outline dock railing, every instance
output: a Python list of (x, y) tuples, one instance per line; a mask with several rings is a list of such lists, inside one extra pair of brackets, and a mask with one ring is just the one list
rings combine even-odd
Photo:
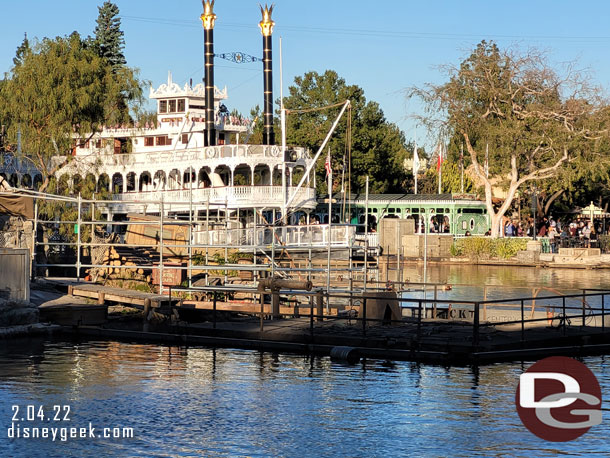
[[(386, 288), (373, 288), (366, 291), (359, 290), (345, 291), (336, 290), (328, 292), (321, 287), (311, 291), (295, 290), (281, 290), (270, 292), (262, 292), (253, 287), (213, 287), (175, 287), (170, 290), (170, 295), (203, 292), (213, 297), (214, 327), (216, 327), (219, 298), (231, 302), (227, 297), (234, 293), (250, 294), (253, 299), (249, 307), (247, 301), (235, 302), (230, 311), (239, 311), (242, 305), (242, 313), (257, 316), (260, 321), (260, 331), (263, 332), (266, 320), (284, 317), (297, 317), (308, 320), (310, 336), (332, 332), (341, 337), (342, 331), (324, 324), (341, 324), (347, 329), (359, 328), (361, 337), (371, 337), (371, 329), (376, 337), (409, 339), (417, 347), (427, 339), (443, 337), (456, 344), (476, 350), (485, 347), (487, 333), (501, 334), (524, 347), (539, 340), (588, 335), (607, 334), (610, 322), (610, 312), (607, 305), (610, 290), (585, 289), (576, 294), (560, 294), (545, 296), (512, 297), (503, 299), (479, 301), (405, 297), (398, 294), (391, 296)], [(397, 319), (384, 310), (381, 317), (377, 306), (373, 314), (370, 307), (371, 301), (381, 301), (391, 304), (389, 308), (398, 304), (402, 315)], [(330, 305), (328, 314), (325, 304)], [(288, 302), (290, 307), (281, 307)]]

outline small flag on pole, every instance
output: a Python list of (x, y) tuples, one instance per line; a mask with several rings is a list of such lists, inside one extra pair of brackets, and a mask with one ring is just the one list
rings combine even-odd
[(441, 168), (442, 164), (444, 160), (443, 153), (443, 148), (442, 144), (439, 144), (438, 146), (437, 165), (437, 170), (438, 172)]
[(325, 164), (325, 168), (327, 176), (329, 176), (330, 175), (332, 171), (331, 166), (331, 158), (330, 151), (329, 149), (327, 156)]

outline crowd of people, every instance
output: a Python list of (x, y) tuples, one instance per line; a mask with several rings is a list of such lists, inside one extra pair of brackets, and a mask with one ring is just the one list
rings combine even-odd
[[(560, 247), (571, 247), (575, 246), (584, 247), (597, 247), (598, 236), (602, 233), (604, 229), (599, 221), (594, 222), (597, 224), (592, 224), (590, 219), (579, 218), (568, 221), (555, 220), (552, 216), (550, 218), (544, 217), (535, 224), (532, 218), (525, 222), (508, 219), (504, 222), (503, 229), (503, 235), (506, 237), (533, 237), (535, 236), (548, 238), (553, 253)], [(491, 229), (485, 234), (491, 236)]]

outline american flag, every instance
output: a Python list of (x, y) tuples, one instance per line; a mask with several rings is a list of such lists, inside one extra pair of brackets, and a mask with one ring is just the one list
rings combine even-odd
[(326, 175), (329, 176), (332, 172), (331, 163), (331, 159), (330, 152), (329, 150), (326, 160), (325, 165)]

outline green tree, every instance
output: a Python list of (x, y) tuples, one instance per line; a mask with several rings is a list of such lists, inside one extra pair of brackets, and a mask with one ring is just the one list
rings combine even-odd
[[(445, 160), (442, 164), (441, 169), (441, 192), (444, 193), (458, 194), (462, 192), (462, 172), (459, 164), (449, 160)], [(436, 194), (438, 191), (438, 180), (439, 176), (436, 165), (427, 169), (417, 185), (421, 194)], [(463, 193), (474, 193), (476, 190), (473, 182), (466, 172), (463, 173)]]
[(72, 158), (71, 153), (76, 137), (85, 138), (100, 130), (106, 124), (129, 121), (128, 105), (140, 103), (142, 91), (135, 73), (124, 66), (114, 73), (107, 61), (85, 46), (79, 35), (75, 32), (68, 37), (46, 38), (34, 46), (31, 52), (25, 54), (22, 63), (14, 67), (1, 87), (0, 118), (10, 120), (8, 132), (9, 141), (15, 142), (17, 130), (21, 128), (24, 153), (43, 174), (41, 190), (45, 190), (52, 175)]
[[(344, 165), (342, 161), (349, 162), (349, 151), (348, 126), (351, 122), (351, 192), (360, 192), (364, 190), (367, 174), (370, 178), (370, 193), (403, 192), (407, 183), (407, 173), (404, 166), (404, 161), (407, 156), (406, 142), (403, 134), (396, 125), (388, 122), (379, 106), (376, 102), (367, 102), (362, 89), (355, 85), (349, 85), (333, 71), (327, 70), (322, 76), (316, 72), (310, 72), (295, 78), (294, 85), (289, 88), (289, 96), (285, 97), (284, 104), (289, 113), (287, 119), (287, 143), (307, 147), (316, 152), (341, 109), (339, 105), (349, 99), (351, 103), (351, 113), (347, 112), (337, 128), (329, 143), (335, 177), (339, 177)], [(324, 160), (319, 160), (316, 169), (320, 189), (326, 189), (325, 183)], [(331, 105), (338, 105), (330, 109), (321, 109)]]
[(109, 1), (105, 1), (102, 6), (98, 8), (99, 13), (96, 22), (94, 46), (99, 56), (108, 60), (113, 69), (126, 65), (126, 60), (123, 51), (125, 44), (123, 31), (121, 29), (121, 21), (119, 17), (119, 9), (117, 5)]
[(24, 39), (20, 45), (17, 49), (15, 57), (13, 58), (13, 62), (14, 66), (18, 66), (22, 64), (26, 55), (31, 51), (28, 38), (26, 32), (24, 35)]
[[(448, 67), (449, 82), (412, 89), (409, 94), (421, 97), (427, 103), (428, 115), (424, 120), (430, 128), (439, 128), (455, 142), (463, 143), (471, 161), (473, 170), (484, 185), (486, 205), (492, 220), (492, 236), (498, 236), (502, 218), (511, 205), (518, 189), (528, 183), (557, 177), (566, 165), (580, 157), (589, 158), (598, 145), (592, 139), (602, 139), (607, 110), (596, 89), (591, 87), (585, 75), (570, 67), (562, 76), (548, 64), (544, 56), (534, 51), (522, 54), (510, 51), (501, 51), (495, 44), (482, 41), (460, 67)], [(496, 211), (492, 203), (493, 187), (503, 187), (508, 195)], [(489, 174), (485, 173), (485, 150), (489, 149)]]

